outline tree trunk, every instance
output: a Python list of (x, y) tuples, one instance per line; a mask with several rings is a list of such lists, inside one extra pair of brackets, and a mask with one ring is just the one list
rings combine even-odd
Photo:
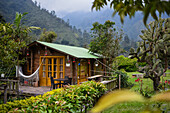
[(160, 77), (158, 76), (153, 78), (153, 83), (154, 91), (158, 91), (159, 89), (158, 88), (160, 80)]

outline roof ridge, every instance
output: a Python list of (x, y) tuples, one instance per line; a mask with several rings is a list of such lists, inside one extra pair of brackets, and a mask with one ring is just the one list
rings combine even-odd
[(83, 47), (73, 46), (61, 44), (52, 43), (48, 42), (40, 41), (36, 40), (36, 42), (40, 42), (44, 43), (53, 44), (61, 46), (66, 46), (71, 47), (80, 48), (87, 49), (88, 51), (88, 49)]
[(36, 41), (36, 42), (48, 47), (53, 48), (54, 49), (65, 53), (78, 58), (98, 58), (98, 56), (90, 53), (88, 49), (82, 47), (72, 46), (65, 45), (59, 44), (51, 43), (40, 41)]

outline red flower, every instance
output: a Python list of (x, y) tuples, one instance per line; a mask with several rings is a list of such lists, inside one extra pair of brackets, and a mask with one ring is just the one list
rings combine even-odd
[(135, 82), (139, 82), (140, 79), (138, 78), (139, 79), (135, 80)]
[(166, 79), (165, 83), (168, 83)]

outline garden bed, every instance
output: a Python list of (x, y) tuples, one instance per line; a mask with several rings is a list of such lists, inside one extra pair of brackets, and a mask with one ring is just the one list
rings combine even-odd
[(0, 107), (0, 112), (5, 113), (10, 111), (13, 112), (37, 112), (42, 113), (46, 112), (50, 113), (55, 112), (59, 113), (60, 112), (87, 112), (87, 110), (91, 108), (96, 102), (106, 91), (106, 90), (105, 86), (101, 83), (97, 83), (93, 81), (89, 81), (91, 82), (87, 82), (80, 85), (74, 85), (68, 86), (64, 88), (61, 88), (48, 92), (41, 96), (41, 95), (35, 97), (31, 97), (26, 99), (20, 100), (16, 100), (13, 102), (7, 102), (7, 104), (1, 104)]

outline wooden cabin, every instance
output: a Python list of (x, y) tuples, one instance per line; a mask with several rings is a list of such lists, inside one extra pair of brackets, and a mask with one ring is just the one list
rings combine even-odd
[(67, 75), (70, 79), (71, 77), (72, 84), (78, 84), (81, 82), (87, 81), (87, 77), (89, 77), (100, 73), (100, 71), (103, 71), (103, 66), (96, 60), (101, 60), (99, 61), (103, 62), (103, 59), (98, 56), (90, 54), (87, 49), (80, 47), (70, 46), (57, 44), (44, 42), (40, 41), (36, 41), (28, 45), (28, 48), (23, 57), (25, 57), (27, 61), (23, 66), (22, 64), (22, 70), (25, 75), (29, 75), (31, 74), (41, 65), (40, 69), (39, 70), (39, 78), (38, 85), (41, 86), (51, 86), (50, 77), (51, 76), (55, 79), (59, 78), (63, 78)]

